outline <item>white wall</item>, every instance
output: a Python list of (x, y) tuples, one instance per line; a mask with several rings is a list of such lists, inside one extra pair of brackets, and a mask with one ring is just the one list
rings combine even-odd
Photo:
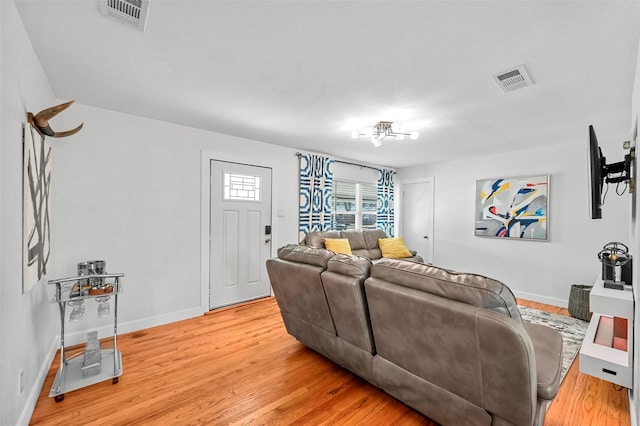
[[(55, 201), (52, 207), (52, 240), (55, 245), (52, 274), (57, 277), (76, 275), (77, 262), (94, 259), (106, 260), (107, 272), (125, 272), (124, 292), (119, 301), (119, 330), (125, 332), (200, 315), (208, 304), (201, 286), (201, 216), (208, 213), (208, 207), (201, 209), (202, 189), (201, 166), (203, 151), (215, 159), (273, 167), (273, 254), (276, 248), (297, 239), (297, 161), (295, 150), (82, 105), (74, 105), (66, 115), (86, 124), (74, 139), (61, 140), (54, 148), (53, 178)], [(104, 324), (95, 321), (95, 307), (87, 306), (88, 319), (70, 329), (71, 334)], [(111, 330), (101, 329), (100, 338)]]
[[(26, 111), (36, 112), (54, 104), (55, 100), (47, 78), (34, 52), (12, 1), (0, 1), (0, 50), (2, 54), (0, 73), (0, 206), (0, 325), (0, 425), (13, 425), (27, 422), (40, 390), (38, 375), (42, 373), (41, 367), (46, 364), (52, 341), (57, 329), (55, 307), (49, 303), (49, 293), (46, 284), (41, 283), (29, 293), (22, 294), (22, 125), (26, 120)], [(19, 395), (19, 371), (24, 369), (24, 391)]]
[[(461, 271), (481, 273), (503, 281), (515, 292), (518, 297), (566, 307), (571, 284), (591, 284), (599, 273), (600, 263), (595, 256), (606, 242), (619, 241), (629, 244), (630, 196), (617, 197), (612, 187), (606, 199), (602, 220), (590, 220), (588, 206), (587, 153), (588, 133), (586, 125), (584, 129), (577, 129), (576, 142), (490, 156), (402, 169), (398, 171), (398, 179), (434, 176), (435, 201), (434, 224), (434, 264)], [(475, 180), (485, 178), (529, 175), (550, 174), (549, 227), (549, 242), (510, 240), (474, 236), (474, 202)], [(612, 144), (600, 143), (609, 162), (623, 160), (622, 140)]]

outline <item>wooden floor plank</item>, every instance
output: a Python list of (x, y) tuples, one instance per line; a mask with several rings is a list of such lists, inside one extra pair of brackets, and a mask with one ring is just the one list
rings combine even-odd
[[(118, 343), (123, 356), (124, 373), (117, 384), (104, 382), (68, 393), (64, 401), (57, 403), (48, 396), (59, 362), (58, 354), (51, 367), (31, 419), (31, 425), (130, 425), (134, 424), (225, 425), (390, 425), (432, 425), (436, 424), (373, 386), (302, 345), (286, 333), (275, 299), (266, 299), (214, 311), (200, 317), (118, 336)], [(574, 362), (546, 416), (545, 426), (591, 425), (610, 425), (622, 426), (630, 424), (627, 394), (609, 383), (578, 372), (578, 363)], [(524, 305), (568, 316), (567, 309), (522, 300), (518, 301)]]

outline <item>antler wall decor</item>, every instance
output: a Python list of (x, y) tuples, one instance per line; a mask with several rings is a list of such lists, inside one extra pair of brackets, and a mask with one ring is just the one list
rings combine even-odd
[(50, 245), (50, 235), (51, 225), (49, 205), (50, 201), (52, 158), (51, 146), (46, 140), (46, 136), (57, 138), (69, 136), (78, 132), (83, 127), (83, 123), (71, 130), (60, 132), (55, 131), (49, 126), (49, 121), (72, 104), (74, 100), (45, 109), (36, 114), (27, 113), (27, 122), (24, 126), (23, 133), (23, 277), (23, 292), (28, 292), (38, 284), (47, 273), (51, 250)]
[(71, 130), (60, 132), (55, 132), (50, 126), (48, 121), (70, 106), (75, 101), (71, 99), (71, 101), (45, 109), (34, 115), (29, 112), (28, 115), (28, 120), (37, 130), (42, 135), (57, 138), (70, 136), (78, 132), (83, 127), (83, 123)]

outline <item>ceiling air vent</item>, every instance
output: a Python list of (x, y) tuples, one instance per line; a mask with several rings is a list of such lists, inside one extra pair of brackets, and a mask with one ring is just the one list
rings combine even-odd
[(99, 0), (99, 7), (102, 13), (107, 16), (120, 22), (126, 23), (133, 26), (141, 31), (145, 31), (149, 7), (149, 0)]
[(503, 72), (493, 76), (493, 79), (503, 92), (507, 93), (518, 89), (533, 85), (533, 82), (525, 69), (524, 65), (514, 68)]

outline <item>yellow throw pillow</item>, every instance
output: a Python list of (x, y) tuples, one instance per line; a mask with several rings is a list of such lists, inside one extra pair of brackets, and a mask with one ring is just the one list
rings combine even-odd
[(344, 254), (351, 255), (352, 253), (350, 245), (348, 239), (340, 239), (324, 238), (324, 243), (326, 248), (338, 254)]
[(398, 237), (396, 238), (379, 238), (378, 243), (382, 253), (382, 256), (388, 258), (402, 258), (411, 257), (412, 255), (406, 246), (402, 237)]

